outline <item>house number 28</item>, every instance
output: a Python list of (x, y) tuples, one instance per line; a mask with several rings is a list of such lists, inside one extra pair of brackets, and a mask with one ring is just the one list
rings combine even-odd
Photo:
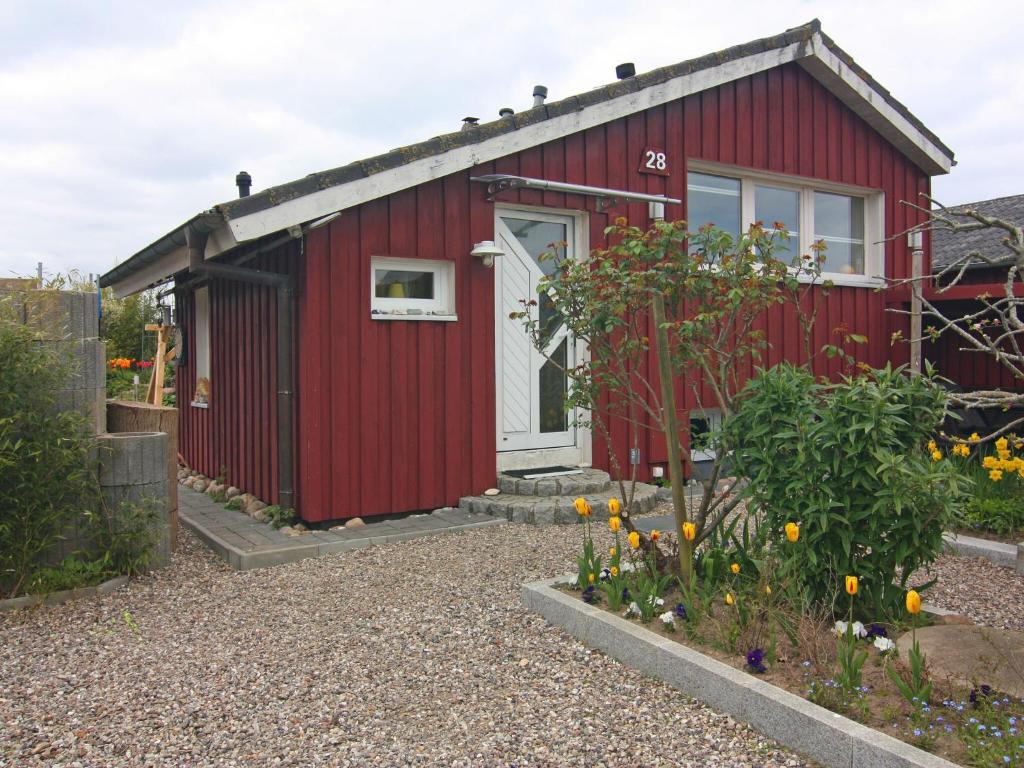
[(646, 168), (658, 170), (666, 170), (667, 166), (666, 155), (662, 152), (656, 152), (652, 150), (649, 150), (645, 152), (646, 158)]
[(656, 147), (646, 147), (643, 151), (640, 165), (639, 172), (649, 174), (653, 174), (665, 176), (669, 176), (669, 170), (667, 156), (664, 150)]

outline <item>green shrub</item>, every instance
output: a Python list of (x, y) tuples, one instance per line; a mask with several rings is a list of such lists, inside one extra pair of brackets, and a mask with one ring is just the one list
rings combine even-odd
[(1024, 500), (1018, 497), (1011, 498), (973, 497), (965, 504), (960, 517), (961, 524), (967, 528), (1003, 535), (1013, 533), (1024, 528)]
[(25, 591), (31, 594), (44, 594), (99, 584), (107, 578), (108, 573), (102, 562), (94, 560), (83, 560), (76, 556), (68, 556), (57, 566), (42, 567), (34, 572), (27, 583)]
[(21, 323), (7, 302), (0, 301), (0, 594), (16, 595), (39, 565), (40, 558), (54, 546), (69, 523), (85, 511), (98, 509), (98, 488), (90, 454), (92, 439), (85, 427), (85, 419), (77, 412), (59, 412), (55, 393), (64, 386), (71, 371), (69, 358), (54, 344), (41, 342), (33, 329)]
[(945, 392), (927, 376), (910, 376), (889, 367), (832, 384), (818, 383), (806, 371), (784, 364), (760, 373), (747, 384), (737, 413), (724, 425), (736, 472), (748, 481), (749, 507), (759, 520), (758, 535), (765, 541), (782, 542), (787, 521), (800, 523), (803, 558), (799, 575), (807, 595), (816, 603), (835, 606), (845, 575), (858, 575), (865, 600), (857, 603), (872, 610), (871, 620), (897, 615), (909, 578), (918, 568), (934, 561), (943, 552), (942, 532), (951, 522), (963, 481), (953, 464), (944, 458), (935, 462), (924, 446), (944, 416)]

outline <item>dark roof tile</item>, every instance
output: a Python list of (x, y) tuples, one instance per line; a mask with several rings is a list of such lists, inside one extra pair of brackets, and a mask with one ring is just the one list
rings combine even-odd
[[(969, 252), (976, 251), (989, 259), (1002, 263), (1009, 263), (1013, 257), (1012, 253), (1001, 243), (1006, 233), (1000, 229), (984, 229), (965, 232), (953, 233), (946, 229), (934, 229), (932, 233), (932, 268), (934, 273), (954, 263)], [(972, 209), (989, 216), (1007, 220), (1019, 225), (1024, 225), (1024, 195), (1017, 195), (947, 207), (951, 210), (961, 210)], [(952, 217), (957, 221), (970, 221), (965, 217)], [(979, 263), (977, 268), (983, 268), (990, 265)]]

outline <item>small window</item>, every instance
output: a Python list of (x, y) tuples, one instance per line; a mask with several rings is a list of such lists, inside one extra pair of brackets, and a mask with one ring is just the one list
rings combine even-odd
[(690, 171), (688, 175), (687, 203), (689, 227), (694, 231), (707, 224), (711, 223), (738, 238), (740, 232), (741, 210), (741, 181), (738, 179)]
[(195, 327), (194, 331), (195, 349), (195, 391), (192, 404), (200, 407), (205, 406), (209, 403), (210, 390), (211, 339), (210, 326), (210, 302), (209, 289), (206, 285), (196, 289), (194, 293)]
[(374, 318), (381, 319), (455, 319), (454, 294), (454, 263), (449, 261), (436, 261), (394, 257), (374, 256), (371, 260), (371, 311)]
[(710, 409), (699, 411), (690, 411), (690, 448), (692, 461), (701, 461), (712, 460), (717, 456), (713, 443), (714, 434), (721, 429), (721, 415), (719, 411)]
[(864, 198), (821, 192), (814, 192), (814, 239), (824, 241), (826, 248), (821, 271), (845, 274), (865, 274)]

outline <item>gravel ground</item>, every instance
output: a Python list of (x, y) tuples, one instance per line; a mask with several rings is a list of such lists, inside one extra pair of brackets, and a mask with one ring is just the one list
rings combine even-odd
[(187, 533), (171, 567), (104, 598), (0, 617), (0, 766), (284, 765), (607, 766), (794, 766), (806, 764), (761, 735), (585, 647), (519, 607), (519, 587), (525, 581), (566, 572), (579, 543), (578, 528), (505, 526), (379, 547), (244, 574), (229, 570)]
[(1024, 631), (1024, 577), (1011, 568), (998, 566), (982, 558), (964, 558), (948, 554), (941, 557), (930, 569), (927, 578), (938, 577), (937, 583), (927, 591), (924, 598), (926, 602), (968, 617), (976, 624)]

